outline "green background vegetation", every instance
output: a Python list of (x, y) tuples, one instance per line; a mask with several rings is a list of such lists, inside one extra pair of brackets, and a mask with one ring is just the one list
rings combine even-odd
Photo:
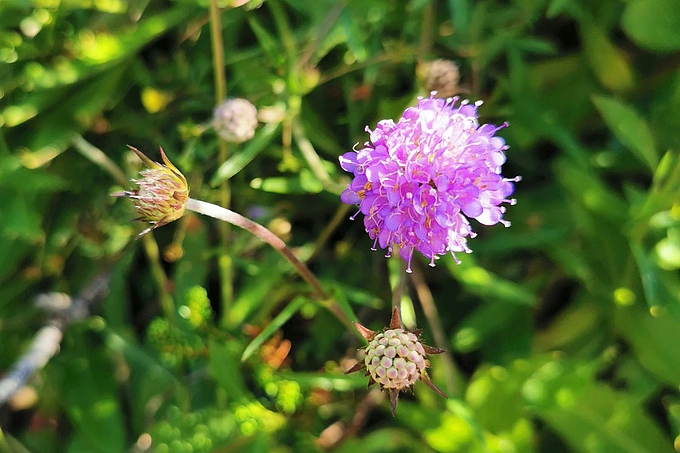
[[(32, 381), (33, 401), (0, 409), (2, 451), (117, 453), (144, 450), (150, 437), (155, 452), (288, 452), (333, 450), (339, 452), (680, 452), (680, 156), (680, 2), (676, 0), (409, 0), (273, 0), (232, 9), (223, 1), (221, 19), (228, 95), (248, 98), (266, 115), (253, 141), (225, 149), (208, 125), (216, 98), (208, 0), (2, 0), (0, 12), (0, 370), (9, 370), (46, 318), (31, 302), (43, 290), (77, 294), (95, 275), (111, 270), (110, 292), (88, 319), (70, 325), (59, 353)], [(454, 59), (460, 66), (462, 96), (486, 101), (479, 111), (483, 122), (511, 124), (500, 132), (510, 146), (504, 175), (524, 177), (516, 188), (517, 205), (507, 209), (512, 228), (474, 226), (479, 235), (458, 266), (447, 256), (432, 269), (419, 257), (413, 279), (398, 261), (370, 251), (371, 241), (337, 196), (350, 179), (338, 167), (337, 157), (368, 138), (363, 128), (385, 118), (396, 118), (424, 92), (417, 74), (423, 63), (436, 58)], [(451, 397), (445, 401), (418, 382), (414, 395), (403, 395), (394, 419), (381, 392), (366, 390), (363, 376), (343, 376), (361, 343), (343, 327), (275, 251), (249, 234), (192, 214), (137, 241), (131, 203), (109, 197), (140, 169), (125, 144), (134, 145), (156, 160), (159, 144), (190, 181), (193, 197), (221, 203), (230, 190), (232, 209), (255, 218), (281, 236), (312, 269), (342, 309), (374, 330), (387, 324), (393, 297), (401, 303), (407, 322), (423, 327), (426, 341), (434, 345), (438, 321), (448, 355), (432, 357), (431, 377)], [(105, 152), (116, 168), (96, 160), (88, 142)]]

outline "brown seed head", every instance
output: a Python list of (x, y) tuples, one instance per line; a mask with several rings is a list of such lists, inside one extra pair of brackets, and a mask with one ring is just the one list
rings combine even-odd
[(460, 74), (459, 69), (456, 63), (449, 60), (440, 59), (424, 63), (421, 71), (424, 87), (428, 92), (437, 91), (436, 97), (443, 98), (451, 97), (459, 92), (459, 86)]

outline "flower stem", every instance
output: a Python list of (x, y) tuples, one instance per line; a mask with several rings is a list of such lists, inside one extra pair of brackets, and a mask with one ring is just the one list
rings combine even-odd
[(158, 245), (153, 236), (149, 234), (145, 234), (141, 239), (143, 247), (149, 261), (151, 272), (158, 288), (160, 302), (163, 313), (170, 323), (175, 324), (177, 320), (174, 302), (172, 297), (168, 290), (168, 278), (164, 270), (160, 260), (160, 251)]
[(444, 370), (448, 395), (458, 397), (462, 396), (464, 391), (464, 380), (460, 371), (456, 366), (451, 355), (447, 350), (448, 343), (442, 326), (439, 320), (439, 315), (431, 292), (418, 266), (413, 266), (411, 277), (426, 318), (432, 332), (437, 347), (446, 351), (441, 355), (444, 366)]
[[(210, 25), (213, 63), (214, 85), (216, 106), (226, 98), (226, 82), (224, 56), (224, 49), (222, 33), (222, 24), (218, 0), (210, 0)], [(229, 224), (225, 223), (220, 226), (221, 246), (221, 255), (218, 261), (218, 265), (220, 272), (222, 308), (222, 320), (226, 321), (233, 299), (233, 265), (228, 245), (230, 230)], [(229, 207), (231, 200), (231, 193), (228, 179), (221, 183), (219, 190), (219, 201), (222, 206)], [(227, 142), (219, 138), (219, 152), (218, 156), (220, 164), (228, 159), (229, 155)]]
[(435, 30), (434, 24), (436, 13), (436, 6), (434, 2), (429, 2), (424, 9), (421, 29), (421, 33), (418, 51), (419, 58), (428, 57), (432, 49), (433, 41), (432, 30)]
[(226, 77), (224, 71), (224, 49), (222, 35), (222, 25), (219, 7), (218, 0), (210, 0), (210, 25), (212, 49), (214, 84), (216, 104), (220, 102), (226, 97)]
[(305, 264), (300, 261), (282, 239), (263, 226), (233, 211), (214, 204), (189, 198), (186, 205), (186, 210), (192, 211), (201, 214), (223, 221), (248, 231), (266, 242), (287, 259), (295, 268), (298, 273), (313, 289), (315, 298), (323, 305), (343, 324), (352, 332), (356, 332), (351, 321), (335, 300), (329, 297), (318, 280)]

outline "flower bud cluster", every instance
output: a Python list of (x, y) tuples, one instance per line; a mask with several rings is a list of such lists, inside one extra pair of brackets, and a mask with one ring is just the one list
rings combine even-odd
[(368, 341), (368, 345), (360, 350), (364, 358), (344, 373), (347, 374), (364, 369), (369, 377), (369, 386), (375, 383), (379, 384), (381, 389), (389, 393), (393, 415), (396, 409), (399, 392), (412, 389), (416, 381), (420, 380), (437, 393), (445, 397), (447, 396), (432, 382), (427, 373), (427, 369), (430, 364), (426, 357), (429, 354), (441, 354), (443, 350), (425, 345), (419, 340), (420, 331), (411, 332), (403, 328), (398, 310), (394, 307), (389, 327), (380, 332), (375, 332), (355, 322), (355, 326), (360, 333)]
[(365, 350), (365, 364), (371, 378), (384, 388), (391, 389), (403, 389), (411, 386), (420, 378), (421, 372), (425, 371), (427, 365), (424, 348), (414, 333), (400, 329), (389, 329), (379, 333), (370, 342)]

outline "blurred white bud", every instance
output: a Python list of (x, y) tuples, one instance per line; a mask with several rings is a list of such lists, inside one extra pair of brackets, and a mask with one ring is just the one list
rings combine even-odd
[(233, 143), (242, 143), (253, 138), (256, 129), (258, 125), (257, 110), (255, 106), (245, 99), (239, 98), (231, 98), (226, 100), (216, 107), (213, 114), (212, 124), (216, 132), (223, 140)]

